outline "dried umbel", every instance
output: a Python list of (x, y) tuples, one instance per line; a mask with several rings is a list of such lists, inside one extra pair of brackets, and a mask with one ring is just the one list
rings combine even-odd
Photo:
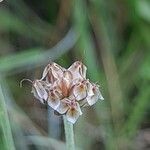
[(102, 96), (98, 85), (93, 83), (88, 80), (90, 79), (86, 79), (86, 72), (87, 68), (86, 67), (82, 62), (78, 61), (76, 61), (67, 69), (64, 68), (53, 62), (53, 63), (48, 64), (45, 68), (43, 72), (42, 78), (40, 80), (36, 80), (32, 82), (32, 92), (36, 98), (42, 102), (43, 103), (46, 101), (48, 105), (54, 109), (54, 110), (60, 114), (65, 115), (66, 115), (67, 120), (72, 123), (75, 123), (78, 118), (82, 113), (81, 108), (87, 106), (91, 106), (96, 103), (99, 99), (103, 100), (104, 99)]

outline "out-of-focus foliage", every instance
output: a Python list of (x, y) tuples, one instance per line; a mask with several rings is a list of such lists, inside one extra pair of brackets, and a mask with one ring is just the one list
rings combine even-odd
[(75, 125), (75, 141), (77, 149), (86, 150), (98, 149), (105, 150), (125, 150), (129, 149), (144, 150), (148, 150), (150, 143), (150, 109), (149, 105), (150, 93), (150, 2), (147, 0), (112, 0), (108, 1), (104, 0), (64, 0), (60, 1), (52, 0), (45, 0), (41, 1), (33, 0), (4, 0), (0, 5), (0, 149), (5, 150), (38, 150), (53, 149), (60, 150), (65, 149), (63, 124), (61, 117), (53, 114), (50, 108), (41, 104), (30, 94), (31, 88), (30, 84), (24, 83), (22, 88), (18, 87), (21, 79), (26, 78), (32, 79), (36, 78), (40, 78), (44, 66), (51, 61), (55, 61), (67, 67), (76, 60), (81, 60), (88, 66), (88, 77), (101, 85), (102, 93), (106, 101), (99, 102), (91, 108), (84, 109), (84, 114)]

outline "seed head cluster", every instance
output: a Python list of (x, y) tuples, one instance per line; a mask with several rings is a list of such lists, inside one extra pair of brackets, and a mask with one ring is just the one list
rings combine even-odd
[(82, 62), (78, 61), (76, 61), (67, 69), (64, 68), (57, 64), (53, 62), (47, 65), (44, 70), (41, 79), (33, 81), (32, 84), (32, 92), (36, 98), (42, 102), (42, 103), (47, 102), (47, 104), (60, 114), (65, 115), (68, 121), (74, 124), (78, 118), (82, 113), (81, 109), (82, 107), (91, 106), (96, 103), (99, 99), (104, 100), (99, 89), (99, 85), (96, 84), (89, 81), (90, 80), (86, 78), (86, 72), (87, 68)]

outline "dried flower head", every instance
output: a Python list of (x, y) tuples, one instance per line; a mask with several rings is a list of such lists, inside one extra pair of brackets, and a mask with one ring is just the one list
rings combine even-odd
[(82, 62), (78, 61), (76, 61), (67, 69), (64, 68), (53, 62), (47, 65), (44, 70), (42, 76), (41, 80), (36, 80), (32, 82), (32, 92), (37, 99), (41, 101), (40, 102), (44, 103), (46, 101), (48, 105), (54, 109), (54, 110), (60, 114), (65, 115), (66, 115), (68, 121), (72, 122), (70, 123), (75, 123), (78, 118), (82, 113), (81, 109), (82, 107), (91, 106), (96, 103), (99, 99), (104, 100), (101, 93), (99, 89), (99, 85), (93, 83), (88, 80), (90, 79), (86, 79), (86, 72), (87, 68)]

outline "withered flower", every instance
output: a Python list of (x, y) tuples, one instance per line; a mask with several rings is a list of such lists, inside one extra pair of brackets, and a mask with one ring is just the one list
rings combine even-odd
[(82, 62), (78, 61), (76, 61), (67, 69), (64, 68), (55, 63), (54, 62), (47, 65), (44, 70), (41, 79), (33, 81), (32, 84), (32, 92), (36, 98), (40, 100), (43, 104), (45, 100), (50, 107), (51, 107), (60, 114), (65, 115), (66, 115), (68, 121), (72, 122), (70, 123), (75, 123), (79, 116), (82, 115), (81, 107), (90, 106), (96, 103), (98, 99), (104, 100), (101, 93), (99, 89), (99, 85), (93, 83), (88, 80), (90, 79), (86, 79), (86, 72), (87, 68)]

